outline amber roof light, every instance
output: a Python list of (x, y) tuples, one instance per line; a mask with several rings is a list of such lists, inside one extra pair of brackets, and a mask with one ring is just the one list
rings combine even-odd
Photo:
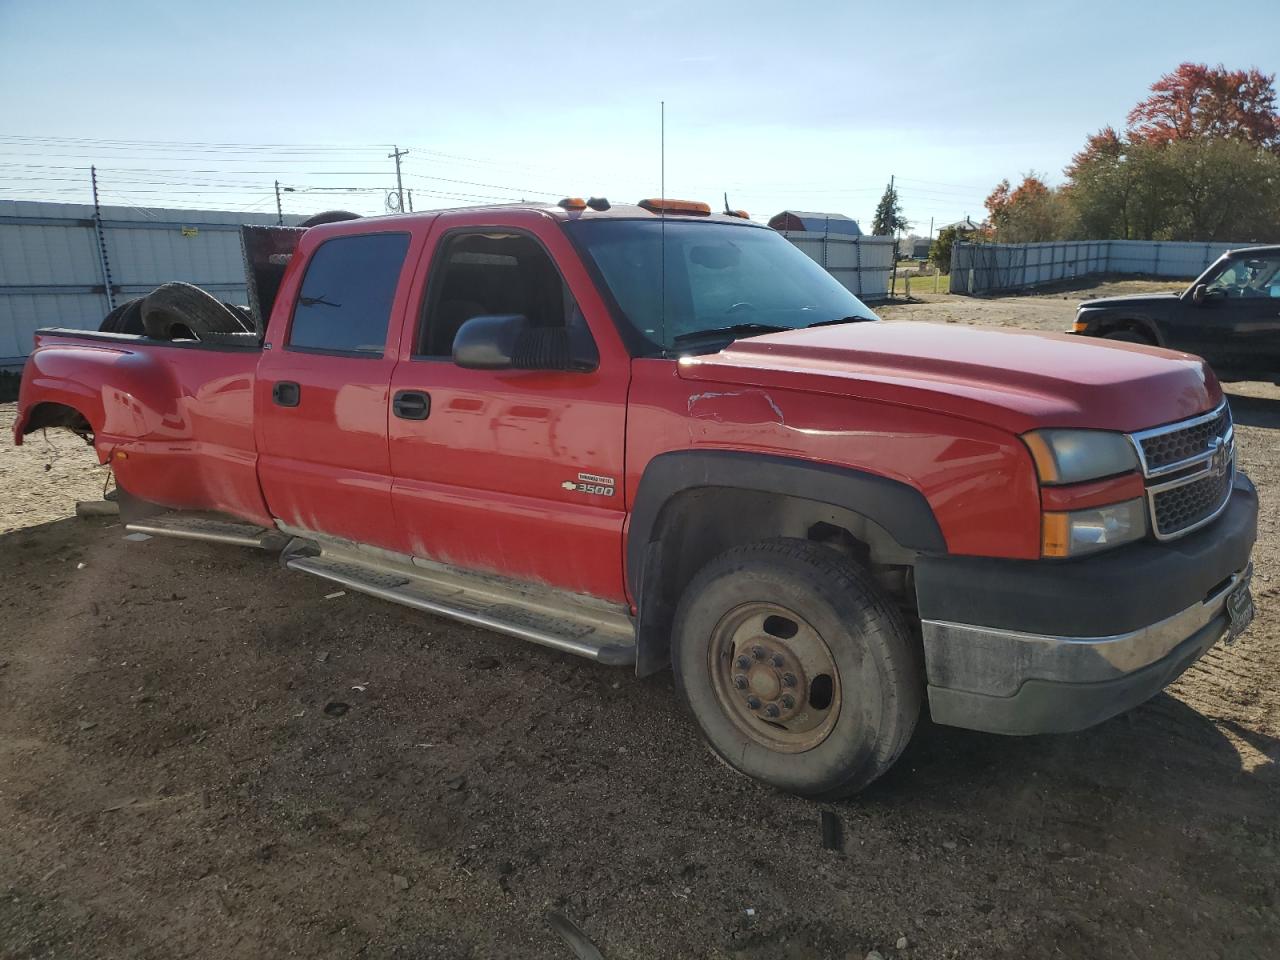
[(659, 198), (649, 198), (640, 201), (638, 206), (651, 212), (658, 213), (674, 213), (690, 215), (710, 215), (711, 209), (708, 204), (694, 201)]

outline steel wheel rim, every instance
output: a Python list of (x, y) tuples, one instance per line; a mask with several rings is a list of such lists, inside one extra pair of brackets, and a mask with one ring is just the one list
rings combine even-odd
[(757, 602), (738, 606), (724, 615), (713, 629), (709, 649), (709, 670), (715, 695), (725, 715), (750, 739), (770, 750), (794, 754), (816, 748), (830, 735), (839, 715), (842, 700), (840, 678), (833, 654), (819, 632), (805, 619), (779, 603)]

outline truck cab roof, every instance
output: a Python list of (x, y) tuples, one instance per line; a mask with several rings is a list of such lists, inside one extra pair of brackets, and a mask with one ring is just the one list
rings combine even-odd
[(636, 204), (611, 204), (607, 209), (568, 209), (556, 203), (534, 202), (522, 202), (437, 209), (403, 214), (392, 214), (319, 225), (308, 229), (315, 231), (342, 233), (361, 232), (362, 224), (378, 224), (415, 223), (437, 219), (474, 218), (477, 214), (486, 213), (516, 218), (530, 214), (541, 215), (565, 223), (583, 220), (621, 219), (640, 220), (661, 220), (691, 222), (710, 222), (770, 229), (765, 225), (739, 216), (722, 213), (698, 214), (671, 212), (664, 214)]

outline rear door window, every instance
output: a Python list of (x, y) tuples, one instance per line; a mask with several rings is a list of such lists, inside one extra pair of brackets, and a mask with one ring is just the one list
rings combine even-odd
[(391, 309), (410, 240), (408, 233), (386, 233), (334, 238), (322, 244), (313, 254), (307, 267), (295, 307), (288, 343), (293, 349), (375, 356), (381, 356), (384, 350)]

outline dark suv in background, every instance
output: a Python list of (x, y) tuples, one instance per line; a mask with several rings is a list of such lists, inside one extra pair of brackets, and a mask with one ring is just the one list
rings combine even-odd
[(1073, 333), (1139, 343), (1147, 343), (1200, 355), (1208, 361), (1221, 380), (1262, 379), (1280, 383), (1280, 245), (1231, 250), (1216, 261), (1184, 291), (1118, 297), (1085, 301), (1079, 305)]

